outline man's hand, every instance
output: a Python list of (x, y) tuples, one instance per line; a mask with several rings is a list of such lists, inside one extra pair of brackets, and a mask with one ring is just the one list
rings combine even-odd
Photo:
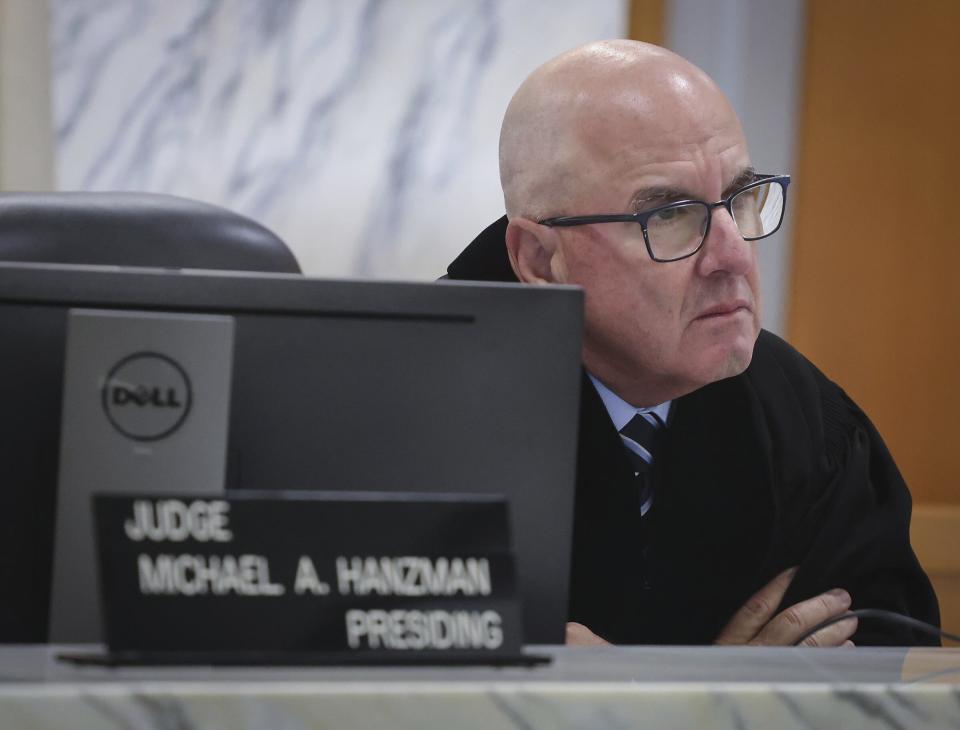
[[(835, 589), (805, 601), (795, 604), (773, 617), (797, 569), (791, 568), (777, 576), (747, 601), (730, 620), (715, 640), (716, 645), (792, 646), (805, 634), (823, 621), (845, 614), (851, 605), (851, 598), (846, 591)], [(851, 617), (820, 630), (803, 641), (804, 646), (832, 647), (836, 646), (853, 647), (854, 643), (848, 639), (856, 632), (858, 622), (856, 617)], [(566, 625), (566, 644), (572, 646), (610, 646), (607, 641), (582, 624), (569, 621)]]
[(566, 633), (565, 644), (571, 646), (610, 646), (609, 642), (594, 633), (589, 628), (579, 623), (569, 621), (566, 625)]
[[(791, 568), (775, 577), (772, 581), (755, 594), (737, 611), (717, 637), (714, 643), (721, 645), (791, 646), (810, 630), (822, 622), (847, 612), (851, 604), (851, 598), (846, 591), (835, 589), (791, 606), (775, 616), (773, 614), (783, 597), (797, 569)], [(849, 639), (857, 629), (858, 622), (856, 617), (852, 617), (828, 626), (804, 640), (802, 645), (829, 647), (855, 645)]]

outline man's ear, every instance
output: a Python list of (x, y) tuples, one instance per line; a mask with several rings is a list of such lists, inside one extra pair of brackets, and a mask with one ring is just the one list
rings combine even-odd
[(552, 266), (552, 259), (556, 251), (556, 237), (552, 229), (525, 218), (510, 219), (505, 236), (507, 250), (511, 266), (516, 276), (521, 282), (538, 284), (555, 283)]

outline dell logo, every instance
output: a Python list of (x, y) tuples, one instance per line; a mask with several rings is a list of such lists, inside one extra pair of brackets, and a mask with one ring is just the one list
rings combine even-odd
[(111, 368), (102, 385), (101, 403), (108, 420), (115, 429), (126, 437), (138, 441), (154, 441), (170, 436), (184, 423), (192, 403), (192, 390), (186, 370), (170, 357), (154, 352), (138, 352), (122, 359)]
[(166, 388), (138, 386), (134, 388), (119, 384), (115, 384), (111, 386), (111, 400), (114, 405), (124, 405), (130, 403), (140, 406), (151, 406), (161, 408), (182, 408), (182, 404), (178, 399), (177, 388)]

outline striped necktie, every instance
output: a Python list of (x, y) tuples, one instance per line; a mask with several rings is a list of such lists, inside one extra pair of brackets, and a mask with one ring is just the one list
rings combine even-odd
[(654, 412), (645, 412), (636, 414), (619, 432), (627, 451), (628, 458), (633, 469), (637, 480), (640, 509), (641, 515), (645, 515), (652, 505), (654, 495), (653, 483), (649, 473), (664, 424), (661, 418)]

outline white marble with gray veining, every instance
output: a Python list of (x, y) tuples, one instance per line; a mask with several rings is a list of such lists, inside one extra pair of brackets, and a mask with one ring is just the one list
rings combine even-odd
[(400, 728), (521, 729), (726, 728), (900, 728), (960, 728), (960, 650), (687, 648), (651, 647), (582, 649), (536, 647), (533, 651), (550, 653), (553, 663), (535, 668), (201, 668), (77, 668), (54, 660), (56, 651), (42, 647), (4, 647), (0, 649), (0, 725), (4, 730), (70, 728), (185, 730), (206, 729)]
[(626, 0), (191, 0), (51, 0), (51, 32), (58, 188), (70, 190), (143, 190), (172, 193), (223, 205), (265, 223), (292, 246), (306, 272), (316, 275), (432, 279), (473, 236), (504, 211), (498, 181), (496, 148), (500, 119), (511, 94), (530, 70), (556, 53), (582, 42), (625, 33)]

